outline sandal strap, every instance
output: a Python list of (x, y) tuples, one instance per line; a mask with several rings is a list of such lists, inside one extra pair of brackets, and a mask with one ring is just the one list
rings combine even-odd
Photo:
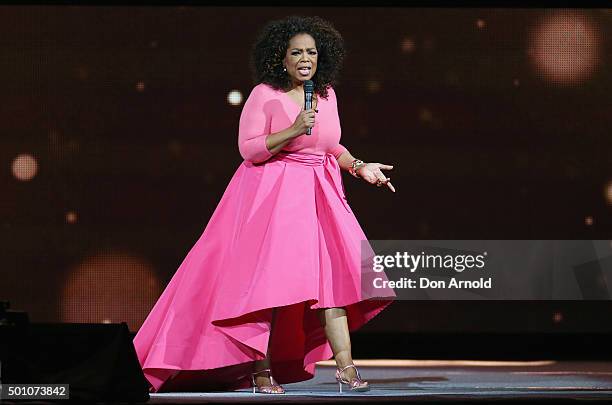
[(280, 386), (275, 380), (271, 373), (271, 369), (267, 368), (269, 369), (264, 369), (253, 373), (251, 374), (254, 379), (255, 375), (261, 373), (265, 371), (269, 373), (268, 374), (271, 384), (270, 387), (280, 387)]
[(271, 373), (271, 369), (267, 368), (269, 369), (265, 369), (252, 373), (253, 376), (260, 373), (265, 372)]
[[(346, 381), (347, 384), (350, 384), (352, 380), (359, 379), (357, 380), (361, 381), (361, 377), (360, 376), (359, 371), (355, 365), (353, 364), (351, 364), (344, 367), (340, 369), (337, 369), (337, 371), (339, 378), (345, 381)], [(350, 381), (342, 377), (342, 373), (347, 369), (351, 367), (354, 368), (356, 372), (356, 377), (355, 377)]]

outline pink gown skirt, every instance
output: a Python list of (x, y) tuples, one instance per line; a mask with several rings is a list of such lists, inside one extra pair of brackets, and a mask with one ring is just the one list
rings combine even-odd
[[(342, 307), (346, 309), (350, 332), (358, 329), (393, 302), (395, 295), (391, 288), (370, 290), (362, 282), (362, 241), (368, 242), (346, 199), (340, 169), (334, 156), (282, 151), (263, 163), (255, 164), (245, 160), (239, 166), (202, 234), (185, 258), (134, 338), (134, 346), (151, 392), (229, 390), (249, 387), (254, 361), (264, 359), (269, 344), (272, 372), (280, 384), (307, 380), (314, 377), (315, 362), (332, 358), (333, 354), (317, 315), (318, 308)], [(272, 311), (275, 307), (276, 315), (271, 329)]]

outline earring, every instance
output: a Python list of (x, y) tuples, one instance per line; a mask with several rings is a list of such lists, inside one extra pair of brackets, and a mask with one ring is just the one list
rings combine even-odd
[(284, 67), (283, 70), (285, 73), (287, 71), (286, 67)]

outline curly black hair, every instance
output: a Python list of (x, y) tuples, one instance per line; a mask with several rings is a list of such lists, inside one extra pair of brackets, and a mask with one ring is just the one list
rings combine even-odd
[(278, 90), (287, 90), (291, 85), (291, 79), (283, 69), (282, 61), (286, 54), (290, 39), (299, 33), (306, 33), (312, 36), (315, 41), (318, 53), (317, 71), (312, 78), (315, 93), (324, 98), (328, 97), (327, 90), (328, 86), (334, 86), (339, 83), (338, 75), (344, 59), (345, 51), (343, 38), (330, 22), (316, 16), (289, 16), (284, 19), (271, 21), (262, 29), (252, 47), (251, 60), (251, 69), (253, 73), (254, 84), (265, 83)]

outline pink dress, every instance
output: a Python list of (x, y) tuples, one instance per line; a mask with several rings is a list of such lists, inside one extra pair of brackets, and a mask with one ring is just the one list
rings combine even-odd
[[(141, 366), (153, 392), (212, 390), (228, 390), (249, 387), (253, 362), (264, 358), (270, 338), (271, 369), (276, 380), (281, 384), (302, 381), (314, 377), (315, 362), (332, 358), (333, 354), (317, 315), (317, 308), (346, 307), (350, 332), (358, 329), (390, 304), (395, 295), (392, 289), (368, 289), (361, 268), (362, 241), (368, 242), (346, 199), (340, 169), (336, 159), (346, 148), (339, 144), (341, 130), (334, 89), (329, 88), (328, 99), (319, 98), (315, 125), (310, 136), (302, 135), (294, 139), (279, 153), (272, 155), (265, 146), (265, 135), (283, 130), (292, 125), (301, 107), (285, 93), (262, 83), (254, 87), (243, 108), (239, 125), (238, 148), (244, 160), (237, 169), (202, 234), (187, 255), (134, 338), (134, 344)], [(270, 329), (272, 308), (277, 308), (274, 328)]]

